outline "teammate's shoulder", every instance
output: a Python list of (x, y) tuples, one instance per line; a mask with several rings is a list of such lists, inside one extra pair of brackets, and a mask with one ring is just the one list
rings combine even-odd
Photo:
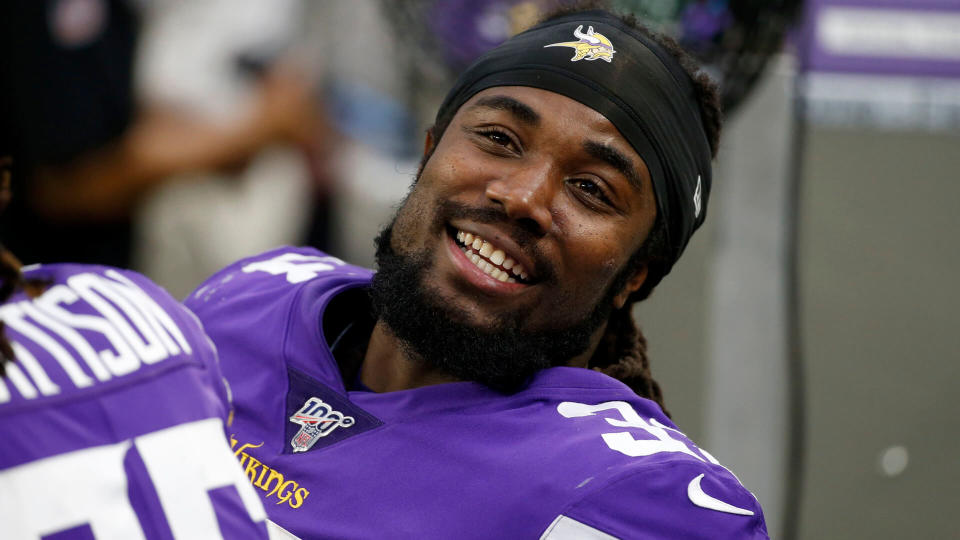
[(264, 298), (274, 298), (292, 293), (305, 286), (317, 287), (332, 286), (345, 282), (360, 282), (369, 280), (372, 275), (372, 270), (348, 264), (340, 259), (310, 247), (297, 247), (286, 246), (239, 260), (214, 274), (185, 299), (185, 305), (195, 310), (208, 303), (239, 295), (252, 295)]
[(215, 368), (216, 353), (198, 320), (163, 289), (139, 273), (106, 266), (67, 264), (25, 266), (22, 272), (32, 294), (23, 289), (11, 296), (0, 308), (0, 319), (15, 359), (6, 365), (8, 375), (0, 381), (0, 403), (7, 412), (49, 401), (96, 394), (109, 388), (116, 388), (170, 369), (173, 365)]
[(105, 316), (113, 322), (124, 322), (113, 317), (113, 313), (121, 313), (136, 326), (142, 313), (144, 320), (155, 328), (156, 319), (175, 318), (178, 324), (183, 323), (192, 332), (196, 331), (202, 334), (202, 329), (191, 312), (161, 286), (139, 272), (123, 268), (92, 264), (56, 263), (24, 266), (21, 271), (25, 281), (34, 284), (40, 295), (34, 298), (21, 290), (9, 299), (5, 305), (26, 301), (40, 305), (44, 310), (57, 312), (57, 308), (70, 308), (82, 317), (87, 309), (97, 316)]
[(133, 285), (162, 300), (176, 304), (177, 302), (166, 290), (145, 276), (133, 270), (103, 265), (71, 263), (53, 263), (51, 264), (34, 264), (22, 267), (21, 272), (26, 281), (35, 283), (46, 288), (60, 284), (75, 283), (94, 283), (106, 280), (127, 285)]

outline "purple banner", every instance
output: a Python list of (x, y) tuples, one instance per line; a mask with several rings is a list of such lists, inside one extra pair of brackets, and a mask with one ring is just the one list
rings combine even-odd
[(960, 78), (960, 0), (808, 0), (801, 43), (801, 55), (804, 71), (916, 76), (947, 78)]

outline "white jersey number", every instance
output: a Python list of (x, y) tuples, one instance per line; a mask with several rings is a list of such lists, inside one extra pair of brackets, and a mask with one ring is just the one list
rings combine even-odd
[(0, 530), (5, 538), (31, 540), (88, 523), (96, 540), (139, 540), (145, 537), (127, 494), (128, 482), (123, 462), (131, 448), (135, 448), (141, 457), (158, 494), (166, 519), (176, 539), (222, 539), (212, 504), (207, 494), (207, 490), (234, 485), (252, 521), (264, 521), (265, 512), (255, 492), (236, 463), (223, 435), (222, 423), (217, 417), (164, 429), (115, 444), (89, 448), (47, 458), (0, 472)]
[(611, 401), (593, 405), (576, 402), (564, 402), (557, 406), (558, 413), (567, 418), (572, 418), (593, 416), (600, 412), (615, 411), (621, 417), (604, 417), (605, 422), (613, 426), (641, 430), (651, 436), (651, 439), (636, 439), (629, 431), (610, 432), (600, 434), (604, 441), (611, 449), (632, 457), (647, 456), (663, 452), (675, 452), (687, 454), (701, 461), (717, 462), (708, 454), (701, 450), (703, 457), (694, 451), (682, 441), (671, 437), (667, 431), (679, 432), (662, 424), (655, 419), (645, 420), (627, 403), (622, 401)]
[(319, 273), (330, 271), (337, 267), (345, 264), (342, 260), (331, 256), (316, 256), (297, 253), (285, 253), (276, 257), (247, 264), (242, 269), (244, 273), (249, 273), (260, 271), (275, 275), (284, 274), (288, 282), (295, 284), (316, 278)]

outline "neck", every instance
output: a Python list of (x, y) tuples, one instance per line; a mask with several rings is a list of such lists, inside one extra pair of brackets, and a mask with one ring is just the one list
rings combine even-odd
[(361, 382), (367, 387), (376, 392), (387, 392), (457, 381), (454, 377), (429, 366), (411, 355), (407, 348), (390, 330), (384, 321), (378, 320), (372, 331), (360, 373)]
[(605, 333), (608, 324), (605, 322), (596, 329), (590, 339), (589, 345), (585, 351), (569, 360), (565, 365), (567, 366), (574, 367), (588, 368), (589, 362), (593, 357), (601, 340)]

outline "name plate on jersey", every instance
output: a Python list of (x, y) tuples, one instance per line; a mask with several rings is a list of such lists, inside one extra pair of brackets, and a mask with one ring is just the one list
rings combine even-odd
[(282, 453), (289, 454), (301, 453), (331, 446), (345, 439), (370, 430), (382, 425), (382, 421), (353, 404), (346, 397), (305, 374), (293, 369), (288, 369), (289, 387), (286, 401), (287, 423), (285, 427), (286, 442)]

